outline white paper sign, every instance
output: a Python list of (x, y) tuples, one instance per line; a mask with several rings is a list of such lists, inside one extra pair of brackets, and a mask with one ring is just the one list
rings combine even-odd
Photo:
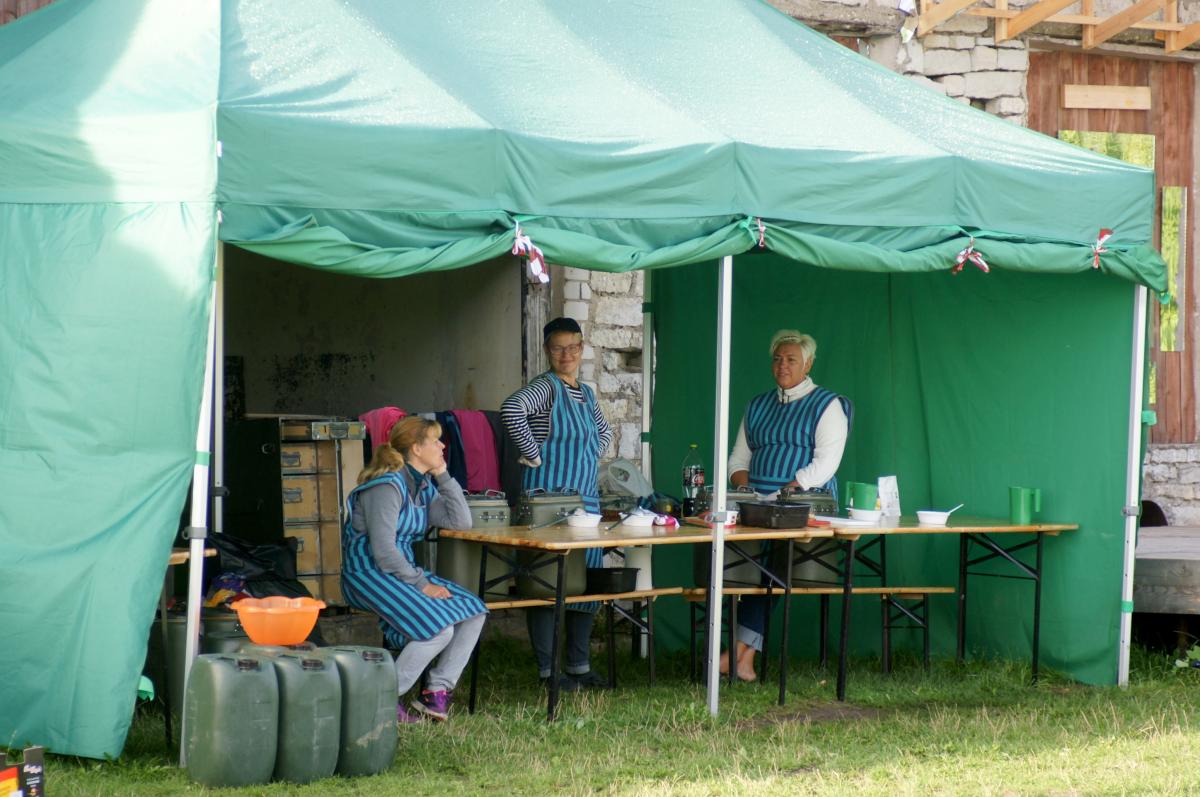
[(879, 507), (885, 516), (897, 516), (901, 514), (897, 477), (893, 475), (878, 477), (877, 485), (879, 500)]

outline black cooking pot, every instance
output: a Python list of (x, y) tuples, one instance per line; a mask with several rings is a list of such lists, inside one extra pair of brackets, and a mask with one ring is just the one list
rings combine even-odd
[(796, 529), (806, 527), (811, 508), (810, 503), (774, 502), (745, 502), (739, 502), (738, 525), (776, 529)]

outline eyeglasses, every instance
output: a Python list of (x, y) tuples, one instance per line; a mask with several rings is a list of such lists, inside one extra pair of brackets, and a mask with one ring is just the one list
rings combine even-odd
[(548, 349), (549, 353), (554, 356), (560, 356), (564, 354), (568, 354), (572, 355), (579, 354), (583, 348), (582, 344), (575, 343), (563, 346), (549, 346)]

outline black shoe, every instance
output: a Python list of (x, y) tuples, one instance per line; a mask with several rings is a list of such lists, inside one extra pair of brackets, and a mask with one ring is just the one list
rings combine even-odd
[(594, 671), (590, 671), (579, 674), (574, 674), (567, 676), (577, 684), (576, 688), (591, 689), (609, 689), (609, 683), (607, 679), (601, 676)]
[[(571, 676), (565, 675), (560, 675), (558, 684), (560, 692), (573, 692), (578, 691), (581, 687), (580, 683)], [(538, 682), (544, 689), (549, 687), (550, 677), (541, 677)]]

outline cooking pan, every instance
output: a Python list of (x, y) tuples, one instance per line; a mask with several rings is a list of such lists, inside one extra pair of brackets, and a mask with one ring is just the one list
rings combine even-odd
[(740, 501), (739, 506), (739, 525), (775, 529), (796, 529), (806, 527), (812, 504), (800, 502), (760, 502)]

